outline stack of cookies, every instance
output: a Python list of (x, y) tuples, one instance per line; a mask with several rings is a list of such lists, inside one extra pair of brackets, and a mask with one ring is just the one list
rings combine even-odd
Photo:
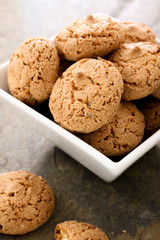
[[(79, 135), (82, 139), (107, 156), (116, 156), (125, 154), (137, 146), (141, 142), (145, 131), (149, 136), (160, 127), (160, 47), (155, 42), (155, 34), (143, 23), (117, 22), (103, 15), (95, 17), (90, 15), (86, 18), (80, 18), (66, 27), (56, 36), (54, 45), (47, 39), (40, 37), (31, 38), (23, 42), (12, 55), (8, 68), (8, 83), (11, 94), (30, 106), (37, 106), (49, 99), (49, 107), (54, 119), (59, 125), (72, 132)], [(27, 171), (17, 171), (0, 175), (0, 233), (9, 234), (23, 234), (35, 230), (46, 222), (52, 214), (55, 202), (52, 190), (43, 178)], [(57, 225), (55, 229), (55, 239), (60, 240), (83, 239), (104, 240), (108, 239), (103, 231), (89, 224), (75, 221), (67, 221)], [(136, 106), (137, 102), (141, 101), (140, 111)], [(148, 98), (150, 94), (154, 95)]]
[[(49, 40), (39, 37), (29, 39), (22, 43), (14, 53), (11, 58), (8, 69), (8, 84), (11, 92), (15, 97), (31, 106), (37, 105), (45, 101), (49, 98), (49, 107), (55, 122), (64, 128), (76, 134), (92, 146), (107, 156), (116, 156), (125, 154), (135, 148), (142, 141), (144, 134), (146, 121), (146, 132), (151, 134), (160, 127), (160, 112), (159, 108), (160, 90), (160, 46), (155, 43), (155, 35), (149, 27), (142, 23), (122, 22), (117, 22), (103, 15), (95, 16), (90, 15), (86, 18), (80, 18), (63, 29), (56, 37), (53, 45)], [(155, 110), (151, 113), (145, 110), (149, 103), (147, 103), (141, 112), (135, 105), (138, 100), (146, 97), (151, 94), (158, 99), (151, 100)], [(148, 115), (152, 115), (156, 122), (148, 120)]]

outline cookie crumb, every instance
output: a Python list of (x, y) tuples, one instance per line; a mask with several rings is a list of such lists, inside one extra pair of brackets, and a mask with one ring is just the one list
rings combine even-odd
[(92, 16), (91, 14), (87, 16), (87, 20), (92, 21), (94, 20), (93, 14)]
[(83, 78), (84, 77), (84, 73), (81, 71), (79, 71), (76, 73), (76, 77), (79, 79)]
[(141, 52), (141, 48), (139, 46), (135, 46), (137, 47), (134, 47), (132, 52), (134, 53), (132, 54), (139, 54)]

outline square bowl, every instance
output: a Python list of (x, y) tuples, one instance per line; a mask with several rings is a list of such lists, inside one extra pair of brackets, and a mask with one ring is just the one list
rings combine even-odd
[[(68, 154), (84, 166), (90, 170), (105, 181), (110, 182), (114, 180), (119, 176), (129, 167), (148, 151), (160, 141), (160, 129), (156, 132), (146, 140), (133, 150), (125, 156), (121, 157), (118, 162), (116, 162), (101, 153), (83, 141), (48, 118), (44, 116), (34, 109), (33, 109), (17, 99), (10, 95), (7, 83), (7, 75), (8, 61), (0, 66), (0, 104), (4, 104), (12, 110), (10, 111), (16, 111), (17, 115), (24, 116), (27, 122), (35, 129), (39, 131), (47, 138), (51, 140), (54, 144), (56, 146)], [(157, 44), (160, 44), (160, 40), (156, 38)], [(50, 40), (53, 42), (54, 38), (53, 36)], [(119, 20), (113, 19), (117, 21)]]

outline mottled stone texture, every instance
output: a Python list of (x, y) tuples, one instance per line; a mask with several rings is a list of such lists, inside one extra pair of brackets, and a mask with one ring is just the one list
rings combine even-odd
[[(25, 118), (19, 118), (15, 112), (11, 112), (5, 105), (0, 104), (0, 173), (21, 169), (31, 171), (43, 176), (48, 182), (55, 193), (56, 201), (55, 211), (49, 222), (37, 230), (29, 234), (22, 236), (12, 236), (0, 235), (0, 240), (52, 240), (54, 235), (53, 232), (56, 223), (66, 220), (76, 219), (80, 221), (85, 221), (97, 226), (106, 232), (111, 240), (146, 240), (150, 239), (159, 240), (160, 232), (160, 145), (156, 146), (113, 183), (106, 183), (86, 169), (60, 150), (54, 148), (53, 144), (46, 139), (25, 122)], [(39, 35), (50, 37), (75, 18), (81, 16), (85, 16), (94, 12), (104, 12), (122, 20), (141, 21), (147, 24), (155, 30), (156, 35), (160, 37), (160, 29), (158, 26), (160, 19), (159, 13), (160, 3), (158, 0), (144, 0), (140, 1), (136, 0), (106, 1), (101, 0), (97, 1), (61, 0), (32, 1), (8, 0), (0, 0), (0, 63), (6, 61), (17, 46), (21, 41), (29, 37)]]

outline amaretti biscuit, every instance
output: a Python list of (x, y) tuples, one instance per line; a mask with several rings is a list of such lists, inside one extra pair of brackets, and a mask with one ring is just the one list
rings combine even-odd
[(104, 125), (110, 121), (114, 116), (118, 108), (120, 101), (123, 89), (123, 84), (121, 76), (119, 72), (111, 62), (105, 60), (99, 59), (98, 60), (86, 58), (79, 61), (70, 66), (62, 75), (62, 77), (57, 80), (53, 87), (49, 102), (49, 107), (55, 121), (60, 125), (70, 131), (75, 132), (88, 133), (96, 130)]
[(65, 221), (65, 222), (57, 224), (56, 229), (55, 227), (55, 232), (54, 237), (55, 235), (55, 240), (86, 240), (84, 239), (93, 240), (108, 240), (108, 238), (102, 230), (90, 224), (82, 222), (72, 221)]
[(119, 70), (122, 75), (124, 86), (124, 90), (122, 98), (125, 100), (134, 100), (139, 99), (145, 97), (150, 94), (160, 86), (160, 46), (153, 43), (143, 42), (136, 43), (132, 43), (124, 44), (119, 48), (112, 53), (108, 58), (110, 61), (114, 63)]
[(160, 100), (160, 88), (159, 88), (155, 90), (152, 94), (154, 97)]
[(106, 124), (105, 126), (94, 132), (89, 134), (85, 134), (81, 136), (82, 139), (105, 155), (110, 156), (117, 156), (122, 155), (130, 151), (136, 147), (141, 141), (143, 137), (144, 133), (145, 124), (144, 121), (144, 117), (143, 115), (136, 107), (132, 102), (122, 101), (115, 116), (110, 123)]
[(144, 114), (146, 126), (145, 131), (146, 136), (150, 136), (152, 134), (160, 128), (160, 100), (159, 100), (155, 98), (151, 97), (152, 98), (149, 98), (143, 106), (142, 111), (143, 115)]
[(120, 22), (125, 31), (125, 38), (124, 42), (126, 43), (135, 42), (151, 42), (155, 43), (155, 35), (151, 29), (146, 25), (144, 23), (134, 22)]
[(34, 106), (43, 102), (48, 99), (52, 90), (54, 82), (55, 82), (58, 76), (59, 58), (56, 50), (53, 44), (48, 40), (44, 38), (38, 37), (34, 37), (36, 38), (31, 38), (23, 42), (22, 43), (13, 54), (10, 60), (8, 67), (8, 85), (12, 95), (25, 103), (30, 104), (28, 105)]
[(86, 18), (78, 18), (77, 20), (70, 24), (59, 33), (58, 34), (55, 39), (55, 45), (58, 51), (59, 55), (67, 59), (72, 61), (76, 61), (85, 58), (96, 58), (97, 56), (101, 57), (112, 51), (118, 47), (124, 40), (125, 33), (124, 32), (121, 25), (107, 17), (103, 16), (104, 15), (95, 17), (90, 15)]
[(45, 180), (40, 176), (38, 176), (30, 172), (24, 171), (14, 171), (12, 172), (4, 173), (0, 175), (0, 233), (14, 235), (27, 233), (36, 229), (45, 223), (50, 217), (53, 211), (54, 207), (54, 197), (53, 193), (51, 189)]

